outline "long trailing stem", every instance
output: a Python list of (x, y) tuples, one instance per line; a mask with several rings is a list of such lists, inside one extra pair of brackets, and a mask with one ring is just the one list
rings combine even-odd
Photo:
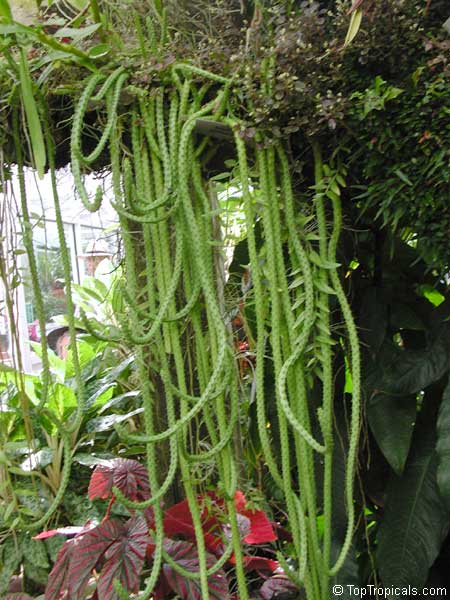
[[(143, 89), (126, 115), (119, 115), (119, 99), (128, 75), (122, 66), (105, 76), (100, 69), (89, 78), (75, 109), (70, 148), (76, 190), (86, 210), (98, 212), (102, 199), (101, 189), (90, 199), (81, 175), (108, 148), (111, 155), (114, 201), (122, 233), (125, 266), (124, 311), (118, 318), (121, 327), (112, 339), (124, 342), (133, 352), (143, 401), (143, 432), (130, 434), (124, 426), (116, 429), (125, 442), (144, 443), (152, 497), (142, 502), (130, 502), (115, 488), (115, 496), (132, 511), (153, 507), (155, 549), (150, 573), (139, 599), (150, 598), (157, 584), (164, 560), (182, 575), (198, 581), (203, 599), (211, 598), (210, 580), (233, 556), (239, 599), (249, 599), (235, 500), (240, 478), (240, 458), (234, 451), (241, 421), (240, 376), (227, 314), (227, 294), (217, 261), (222, 234), (216, 218), (219, 203), (207, 193), (201, 163), (206, 142), (195, 137), (197, 119), (217, 120), (233, 129), (245, 221), (255, 316), (255, 355), (256, 419), (265, 467), (284, 498), (298, 570), (288, 570), (285, 556), (278, 555), (288, 575), (305, 588), (308, 600), (327, 600), (329, 579), (341, 568), (351, 544), (355, 520), (353, 482), (358, 446), (360, 389), (360, 361), (358, 337), (351, 310), (339, 278), (335, 257), (342, 223), (340, 197), (324, 193), (326, 184), (319, 145), (313, 142), (315, 170), (314, 208), (318, 232), (317, 244), (307, 242), (298, 217), (287, 154), (281, 141), (271, 146), (260, 133), (251, 153), (240, 134), (240, 124), (229, 109), (232, 80), (179, 61), (168, 68), (155, 93)], [(348, 334), (353, 388), (350, 434), (345, 483), (348, 523), (343, 545), (335, 564), (331, 565), (333, 430), (333, 359), (329, 295), (337, 297)], [(41, 526), (54, 513), (67, 487), (71, 465), (70, 433), (78, 431), (85, 413), (84, 388), (78, 355), (68, 253), (56, 184), (54, 158), (55, 147), (48, 126), (44, 126), (68, 301), (70, 339), (73, 352), (78, 402), (76, 414), (69, 424), (56, 423), (61, 440), (58, 469), (62, 475), (53, 504), (31, 527)], [(162, 499), (182, 487), (190, 509), (198, 554), (198, 570), (195, 574), (175, 563), (164, 550)], [(221, 558), (212, 562), (207, 554), (199, 497), (202, 486), (196, 475), (206, 465), (224, 500), (232, 536)], [(19, 131), (19, 115), (16, 110), (13, 124), (18, 163), (24, 238), (42, 331), (45, 325), (24, 180)], [(104, 100), (107, 118), (97, 144), (89, 154), (83, 154), (82, 141), (87, 106)], [(151, 39), (148, 50), (139, 21), (140, 50), (144, 58), (159, 52), (166, 38), (165, 13), (161, 2), (154, 3), (161, 22), (161, 38), (158, 42), (151, 20), (147, 24)], [(48, 357), (43, 339), (43, 405), (50, 390)], [(321, 397), (313, 408), (310, 364), (321, 384)], [(319, 495), (317, 457), (323, 462), (323, 503)], [(267, 375), (272, 372), (275, 380), (274, 398), (267, 390)], [(267, 66), (267, 91), (270, 95), (273, 60)], [(114, 585), (121, 599), (129, 596), (117, 580)], [(96, 20), (102, 20), (96, 2), (90, 2)], [(264, 245), (258, 243), (255, 222), (263, 233)], [(97, 326), (87, 323), (90, 334), (97, 335)], [(323, 535), (317, 522), (323, 508)], [(324, 203), (331, 198), (331, 209)]]

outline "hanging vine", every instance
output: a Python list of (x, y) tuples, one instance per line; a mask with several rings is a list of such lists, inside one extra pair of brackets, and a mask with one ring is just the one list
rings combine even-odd
[[(119, 217), (124, 253), (123, 313), (118, 315), (121, 333), (112, 340), (122, 339), (134, 352), (144, 412), (142, 432), (133, 434), (118, 425), (116, 430), (125, 443), (144, 443), (152, 497), (142, 502), (128, 500), (117, 487), (113, 491), (118, 500), (132, 510), (154, 510), (154, 551), (152, 568), (140, 598), (149, 599), (157, 583), (163, 559), (186, 578), (199, 579), (203, 598), (210, 598), (208, 579), (234, 555), (238, 598), (249, 599), (234, 497), (241, 477), (235, 435), (241, 425), (241, 382), (236, 354), (214, 262), (214, 244), (218, 242), (204, 168), (204, 155), (212, 142), (195, 134), (198, 120), (225, 125), (230, 129), (235, 149), (243, 207), (256, 318), (255, 378), (258, 433), (262, 449), (262, 460), (277, 487), (282, 491), (297, 565), (293, 570), (281, 552), (278, 558), (287, 575), (305, 588), (308, 600), (329, 599), (329, 579), (340, 570), (350, 547), (354, 526), (353, 489), (359, 433), (360, 365), (358, 335), (340, 279), (336, 253), (342, 224), (340, 195), (341, 175), (323, 163), (318, 142), (311, 143), (316, 175), (312, 201), (318, 230), (311, 234), (298, 212), (286, 143), (268, 141), (260, 131), (253, 146), (247, 145), (242, 134), (246, 124), (236, 117), (238, 82), (188, 64), (174, 62), (155, 75), (150, 86), (138, 88), (130, 83), (131, 73), (123, 65), (107, 74), (97, 70), (89, 77), (74, 109), (70, 145), (71, 167), (78, 197), (86, 209), (95, 213), (103, 202), (101, 187), (91, 199), (83, 181), (83, 170), (91, 168), (102, 154), (109, 151), (114, 194), (113, 205)], [(336, 337), (331, 330), (330, 299), (336, 299), (344, 319), (346, 334), (341, 333), (341, 346), (346, 348), (353, 389), (345, 483), (348, 524), (344, 543), (333, 565), (331, 556), (333, 455), (334, 441), (333, 407), (335, 402), (333, 360)], [(70, 434), (78, 428), (85, 409), (83, 379), (78, 358), (69, 262), (55, 177), (55, 144), (49, 129), (47, 108), (40, 94), (36, 99), (40, 108), (68, 297), (68, 319), (79, 407), (69, 423), (55, 422), (64, 442), (64, 470), (61, 485), (48, 511), (28, 527), (39, 528), (52, 516), (65, 492), (71, 469)], [(192, 517), (199, 560), (199, 573), (184, 569), (165, 552), (162, 501), (176, 481), (181, 480)], [(207, 561), (195, 473), (199, 463), (213, 465), (214, 479), (225, 504), (232, 533), (222, 557), (212, 565)], [(24, 180), (20, 125), (21, 106), (14, 107), (14, 137), (19, 176), (24, 244), (28, 257), (41, 330), (45, 329)], [(91, 104), (104, 107), (105, 122), (97, 144), (88, 154), (83, 151), (86, 111)], [(43, 386), (41, 410), (45, 411), (51, 375), (43, 336)], [(161, 379), (163, 398), (155, 399), (149, 374)], [(268, 403), (274, 403), (277, 436), (268, 427)], [(275, 399), (269, 398), (264, 385), (268, 374), (275, 379)], [(89, 332), (108, 341), (108, 332), (96, 329), (85, 319)], [(119, 101), (125, 88), (134, 100), (123, 110)], [(149, 20), (152, 53), (158, 49), (154, 25)], [(265, 246), (257, 242), (254, 228), (258, 220)], [(267, 66), (264, 85), (271, 90), (271, 67)], [(116, 580), (115, 589), (124, 600), (129, 594)], [(162, 468), (158, 456), (168, 454), (168, 465)], [(318, 526), (318, 515), (323, 513), (323, 534)], [(320, 387), (319, 402), (313, 387)], [(317, 458), (323, 462), (323, 469), (317, 468)], [(161, 39), (168, 34), (162, 25)]]

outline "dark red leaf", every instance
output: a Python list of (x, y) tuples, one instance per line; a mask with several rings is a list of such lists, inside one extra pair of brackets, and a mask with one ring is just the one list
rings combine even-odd
[(139, 588), (139, 578), (143, 566), (147, 545), (150, 541), (147, 524), (143, 517), (137, 517), (131, 519), (122, 526), (121, 535), (110, 545), (105, 554), (105, 561), (100, 574), (97, 589), (99, 600), (113, 600), (121, 598), (114, 590), (113, 583), (114, 579), (119, 580), (124, 588), (129, 592), (136, 593)]
[(75, 538), (66, 542), (59, 552), (54, 568), (50, 574), (44, 600), (56, 600), (63, 597), (72, 600), (78, 600), (82, 599), (94, 569), (101, 570), (97, 590), (98, 600), (116, 600), (118, 596), (113, 589), (113, 578), (119, 579), (127, 590), (132, 592), (137, 591), (140, 573), (142, 569), (147, 545), (150, 541), (146, 522), (143, 517), (135, 517), (124, 523), (117, 519), (104, 521), (99, 525), (83, 532)]
[(262, 600), (272, 600), (279, 599), (288, 600), (290, 599), (295, 600), (298, 596), (299, 588), (284, 575), (276, 575), (268, 579), (267, 579), (259, 591)]
[[(280, 566), (278, 561), (263, 557), (258, 556), (244, 555), (243, 560), (246, 571), (268, 571), (272, 573), (277, 570)], [(232, 555), (229, 562), (233, 564), (237, 563), (234, 555)]]
[(289, 531), (279, 524), (277, 523), (272, 523), (273, 526), (277, 536), (277, 539), (281, 541), (292, 541), (292, 535)]
[(258, 510), (253, 511), (246, 511), (242, 514), (250, 519), (250, 533), (245, 537), (243, 541), (248, 544), (261, 544), (275, 541), (277, 538), (273, 528), (264, 511)]
[(10, 593), (5, 595), (3, 600), (33, 600), (33, 598), (29, 595), (25, 593), (19, 593)]
[(247, 517), (250, 521), (250, 531), (243, 541), (248, 544), (260, 544), (275, 541), (277, 538), (272, 525), (263, 510), (252, 510), (247, 508), (247, 502), (243, 493), (238, 490), (235, 495), (235, 505), (237, 512)]
[[(173, 591), (184, 600), (201, 600), (202, 598), (199, 579), (190, 579), (181, 575), (177, 572), (168, 564), (163, 564), (163, 573)], [(199, 573), (199, 566), (198, 553), (191, 543), (183, 541), (179, 541), (165, 540), (164, 545), (165, 549), (172, 558), (183, 568), (192, 572)], [(223, 570), (219, 570), (208, 578), (210, 599), (229, 600), (230, 596), (227, 578)], [(210, 568), (216, 562), (216, 557), (208, 553), (206, 553), (207, 567)]]
[[(167, 536), (182, 535), (188, 540), (195, 541), (195, 532), (191, 513), (189, 507), (188, 501), (184, 500), (165, 511), (164, 520), (164, 531)], [(218, 517), (210, 513), (208, 507), (204, 506), (201, 515), (201, 520), (206, 548), (211, 552), (216, 552), (223, 542), (221, 524)], [(201, 497), (198, 502), (202, 502)]]
[(154, 600), (167, 600), (167, 598), (172, 597), (174, 593), (172, 589), (166, 579), (163, 572), (162, 572), (158, 581), (157, 585), (154, 590), (153, 593)]
[(121, 534), (122, 523), (117, 520), (107, 520), (83, 534), (77, 537), (73, 541), (73, 549), (70, 564), (68, 583), (68, 597), (72, 600), (76, 600), (84, 598), (84, 592), (94, 569), (108, 548)]
[(280, 567), (279, 563), (275, 560), (257, 556), (244, 556), (244, 565), (247, 570), (268, 571), (273, 572)]
[(109, 497), (114, 486), (118, 488), (126, 497), (134, 501), (138, 501), (147, 499), (150, 493), (148, 475), (146, 468), (137, 461), (129, 459), (118, 458), (110, 460), (107, 464), (101, 464), (96, 466), (91, 477), (88, 492), (88, 496), (91, 500), (96, 498), (105, 499)]
[(56, 600), (64, 596), (68, 588), (69, 572), (71, 560), (73, 553), (75, 539), (72, 539), (65, 542), (58, 553), (57, 558), (52, 570), (49, 575), (47, 586), (45, 592), (45, 600)]

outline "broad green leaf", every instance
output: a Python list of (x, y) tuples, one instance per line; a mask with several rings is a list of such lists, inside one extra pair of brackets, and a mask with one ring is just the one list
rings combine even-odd
[(30, 538), (28, 535), (23, 538), (22, 543), (22, 548), (24, 557), (31, 563), (40, 568), (45, 569), (49, 568), (49, 564), (48, 557), (45, 545), (43, 541)]
[(103, 385), (96, 389), (94, 393), (87, 399), (86, 404), (86, 409), (97, 409), (102, 407), (105, 403), (111, 399), (115, 388), (117, 384), (114, 382), (110, 382)]
[(423, 411), (419, 416), (412, 442), (412, 450), (402, 476), (392, 476), (387, 489), (387, 499), (383, 518), (378, 535), (377, 561), (381, 580), (384, 586), (411, 586), (421, 588), (426, 582), (429, 570), (439, 552), (450, 522), (448, 511), (440, 495), (436, 478), (437, 458), (435, 450), (435, 411), (433, 407), (433, 398), (425, 397)]
[(100, 432), (109, 430), (113, 428), (116, 423), (122, 422), (134, 416), (143, 412), (143, 408), (139, 408), (124, 415), (117, 414), (113, 414), (101, 417), (97, 417), (89, 421), (86, 425), (86, 432)]
[(437, 440), (436, 449), (439, 459), (437, 471), (437, 479), (440, 492), (448, 507), (450, 507), (450, 378), (444, 391), (442, 401), (440, 406), (437, 424)]
[(416, 414), (416, 399), (415, 395), (401, 397), (380, 394), (372, 398), (367, 408), (367, 414), (370, 427), (377, 443), (383, 454), (395, 472), (399, 475), (402, 473), (409, 452)]
[(59, 420), (65, 421), (75, 409), (77, 406), (77, 399), (74, 390), (59, 383), (56, 383), (50, 390), (49, 398), (47, 404), (48, 409), (54, 413)]
[(32, 453), (20, 464), (20, 468), (24, 471), (27, 472), (35, 470), (35, 469), (44, 468), (50, 464), (53, 460), (54, 452), (51, 448), (46, 447)]
[(21, 88), (21, 97), (24, 107), (34, 162), (34, 165), (40, 178), (42, 178), (44, 174), (46, 159), (45, 145), (38, 111), (34, 96), (31, 76), (29, 71), (27, 57), (25, 49), (21, 48), (19, 65), (19, 69)]
[[(63, 384), (65, 377), (66, 365), (66, 361), (58, 357), (54, 351), (48, 348), (48, 355), (51, 372), (55, 374), (59, 382)], [(31, 347), (38, 356), (42, 359), (42, 347), (40, 343), (30, 341), (29, 343)]]
[(25, 576), (29, 579), (36, 583), (43, 585), (47, 584), (48, 576), (48, 570), (43, 568), (39, 567), (31, 561), (25, 559), (24, 564), (24, 568)]
[(8, 589), (12, 575), (13, 575), (20, 563), (22, 557), (22, 553), (20, 548), (16, 542), (12, 537), (8, 537), (2, 544), (2, 567), (0, 571), (0, 596), (4, 595)]
[(113, 397), (100, 407), (99, 414), (103, 413), (110, 409), (113, 406), (123, 403), (127, 401), (131, 398), (138, 398), (140, 394), (139, 390), (133, 390)]
[[(77, 351), (79, 363), (81, 368), (83, 369), (89, 361), (93, 359), (96, 355), (96, 353), (92, 345), (92, 344), (81, 338), (77, 339)], [(73, 352), (71, 348), (69, 349), (65, 363), (65, 377), (68, 378), (75, 376), (75, 371), (73, 359)]]
[(403, 349), (393, 342), (387, 339), (383, 343), (377, 356), (377, 360), (367, 363), (365, 369), (365, 387), (371, 394), (374, 389), (389, 395), (401, 395), (416, 394), (440, 379), (450, 370), (450, 322), (442, 321), (430, 332), (430, 342), (426, 349), (420, 350), (413, 350)]
[(86, 466), (108, 465), (112, 459), (116, 458), (114, 455), (101, 453), (101, 455), (97, 455), (84, 453), (78, 453), (74, 455), (73, 460), (79, 464)]
[(420, 294), (424, 296), (432, 305), (437, 307), (445, 301), (445, 296), (442, 294), (432, 286), (428, 284), (423, 284), (417, 287)]

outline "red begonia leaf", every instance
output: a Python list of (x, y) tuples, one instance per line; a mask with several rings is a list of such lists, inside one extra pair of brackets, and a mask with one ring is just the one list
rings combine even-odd
[(120, 598), (113, 586), (114, 579), (119, 580), (124, 588), (129, 592), (136, 593), (139, 588), (139, 578), (143, 566), (147, 545), (150, 541), (148, 533), (147, 523), (143, 517), (136, 517), (122, 525), (121, 535), (110, 545), (104, 556), (104, 562), (97, 585), (98, 600), (113, 600)]
[(104, 521), (96, 527), (91, 528), (65, 543), (59, 553), (54, 568), (50, 574), (44, 600), (56, 600), (63, 598), (74, 600), (82, 599), (94, 569), (101, 570), (97, 592), (99, 600), (115, 600), (119, 597), (112, 588), (112, 582), (115, 577), (119, 579), (128, 590), (135, 591), (139, 583), (139, 576), (143, 565), (146, 547), (149, 541), (147, 524), (143, 517), (135, 517), (124, 523), (117, 519)]
[[(177, 572), (168, 564), (163, 564), (163, 573), (168, 583), (174, 592), (184, 600), (202, 600), (201, 588), (199, 579), (191, 579), (183, 576)], [(164, 545), (165, 549), (172, 559), (185, 569), (194, 572), (198, 573), (199, 569), (199, 563), (198, 554), (193, 544), (183, 541), (179, 541), (165, 540)], [(228, 582), (225, 574), (223, 570), (219, 570), (208, 578), (208, 586), (210, 598), (220, 600), (229, 600), (230, 596)], [(207, 566), (209, 568), (216, 562), (216, 557), (206, 552)]]
[(248, 535), (242, 540), (247, 544), (259, 544), (276, 541), (277, 537), (273, 527), (264, 511), (260, 510), (253, 510), (248, 508), (245, 496), (239, 489), (235, 495), (235, 499), (234, 499), (236, 511), (246, 517), (250, 520), (250, 530)]
[(263, 571), (269, 571), (273, 573), (276, 570), (280, 567), (278, 561), (271, 559), (263, 557), (246, 555), (244, 558), (244, 565), (246, 570)]
[(154, 600), (166, 600), (174, 595), (173, 591), (166, 579), (163, 572), (161, 575), (155, 588), (153, 591)]
[[(243, 555), (243, 560), (244, 566), (247, 571), (268, 571), (272, 573), (277, 570), (280, 566), (278, 561), (264, 557), (247, 555)], [(236, 559), (234, 553), (230, 558), (230, 564), (236, 564)]]
[(299, 588), (284, 575), (280, 574), (281, 575), (276, 575), (266, 580), (258, 592), (263, 600), (274, 600), (283, 598), (283, 600), (294, 600), (298, 598)]
[(92, 474), (88, 490), (88, 496), (91, 500), (96, 498), (105, 499), (111, 495), (112, 489), (115, 486), (129, 499), (133, 501), (139, 501), (147, 499), (150, 493), (148, 475), (146, 468), (138, 462), (130, 459), (119, 458), (113, 459), (104, 464), (97, 465)]
[(73, 539), (73, 549), (70, 564), (68, 583), (68, 597), (71, 600), (76, 600), (84, 598), (84, 592), (94, 569), (108, 548), (121, 533), (121, 529), (122, 523), (118, 519), (113, 520), (107, 520), (101, 523), (87, 532)]
[[(171, 507), (165, 511), (164, 520), (164, 531), (167, 536), (182, 535), (188, 540), (195, 541), (195, 532), (191, 513), (189, 507), (188, 501), (184, 500)], [(211, 552), (216, 552), (223, 542), (222, 537), (222, 532), (219, 519), (214, 515), (212, 515), (206, 506), (202, 509), (201, 520), (206, 548)]]
[(275, 541), (277, 538), (272, 525), (263, 510), (249, 511), (251, 510), (247, 510), (243, 513), (250, 521), (250, 531), (243, 541), (247, 544), (261, 544)]
[(72, 539), (65, 542), (58, 553), (57, 558), (52, 570), (49, 575), (47, 586), (45, 592), (45, 600), (57, 600), (65, 595), (68, 587), (69, 571), (74, 548), (75, 539)]

